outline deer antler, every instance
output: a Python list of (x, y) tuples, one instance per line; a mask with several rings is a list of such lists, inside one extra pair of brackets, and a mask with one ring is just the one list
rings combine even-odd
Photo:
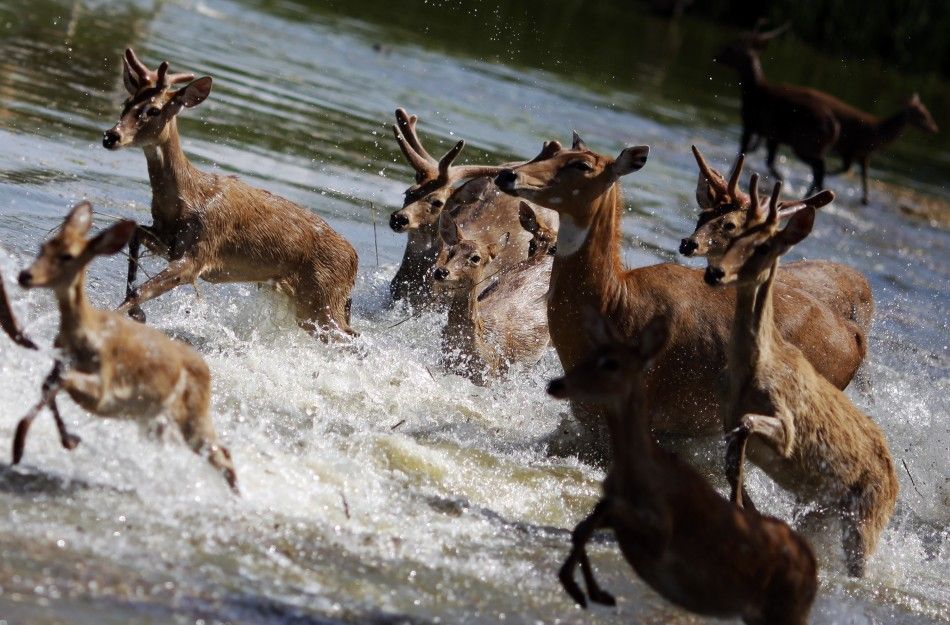
[(164, 89), (172, 85), (192, 81), (196, 76), (191, 73), (168, 73), (169, 66), (167, 61), (163, 61), (157, 71), (149, 70), (145, 64), (140, 61), (131, 48), (127, 48), (123, 57), (123, 61), (127, 76), (132, 79), (132, 84), (126, 86), (133, 86), (137, 89), (150, 86)]

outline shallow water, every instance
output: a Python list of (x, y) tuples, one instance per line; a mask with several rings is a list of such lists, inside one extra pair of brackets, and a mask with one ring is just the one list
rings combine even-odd
[[(150, 193), (141, 151), (106, 152), (100, 145), (101, 131), (113, 124), (123, 97), (118, 69), (120, 49), (131, 44), (150, 65), (166, 57), (175, 69), (210, 73), (216, 82), (208, 102), (181, 117), (185, 149), (201, 167), (239, 175), (315, 210), (354, 243), (361, 258), (353, 322), (362, 335), (353, 351), (322, 345), (297, 330), (285, 301), (252, 285), (184, 287), (147, 306), (150, 323), (197, 346), (214, 371), (214, 422), (234, 454), (244, 496), (234, 500), (215, 474), (173, 437), (156, 441), (133, 424), (97, 420), (64, 399), (64, 415), (84, 441), (73, 453), (60, 450), (50, 418), (37, 420), (22, 467), (0, 463), (0, 622), (140, 623), (537, 622), (705, 623), (669, 606), (632, 576), (609, 536), (598, 540), (591, 553), (603, 585), (621, 598), (619, 608), (579, 611), (559, 588), (554, 574), (568, 548), (568, 529), (587, 513), (598, 494), (602, 471), (571, 458), (548, 458), (544, 444), (567, 411), (541, 391), (559, 367), (554, 355), (485, 389), (437, 370), (441, 318), (386, 307), (387, 288), (405, 241), (384, 226), (411, 176), (388, 132), (396, 104), (420, 114), (420, 130), (430, 146), (465, 138), (468, 160), (498, 161), (535, 155), (543, 139), (566, 139), (575, 127), (595, 149), (614, 152), (632, 141), (653, 146), (648, 166), (626, 180), (625, 259), (631, 266), (667, 260), (692, 223), (695, 168), (687, 145), (695, 141), (720, 167), (732, 157), (737, 138), (737, 94), (731, 75), (707, 61), (729, 34), (687, 20), (675, 27), (640, 16), (615, 13), (598, 3), (567, 3), (533, 21), (520, 4), (423, 3), (411, 10), (378, 1), (333, 2), (319, 8), (287, 1), (72, 2), (0, 0), (0, 268), (28, 333), (50, 346), (58, 320), (49, 294), (22, 291), (10, 281), (73, 202), (91, 198), (101, 227), (117, 215), (147, 222)], [(947, 315), (950, 239), (946, 230), (908, 216), (900, 205), (917, 198), (947, 209), (948, 134), (928, 139), (912, 132), (875, 164), (871, 206), (861, 207), (856, 176), (830, 180), (844, 198), (821, 214), (814, 234), (795, 252), (855, 264), (871, 278), (878, 307), (866, 372), (871, 391), (848, 393), (883, 425), (900, 468), (901, 494), (897, 512), (864, 581), (844, 576), (835, 531), (812, 533), (823, 567), (814, 623), (930, 623), (950, 621), (950, 514)], [(875, 102), (880, 85), (909, 90), (909, 81), (874, 68), (846, 68), (786, 41), (774, 50), (775, 74), (832, 88), (847, 76), (852, 102)], [(10, 441), (17, 419), (35, 399), (53, 354), (25, 352), (4, 339), (0, 344), (0, 441)], [(109, 307), (121, 301), (123, 257), (95, 262), (89, 284), (94, 303)], [(787, 519), (795, 514), (790, 499), (755, 472), (751, 477), (755, 500)], [(938, 123), (947, 124), (948, 87), (934, 78), (920, 88)], [(700, 465), (715, 467), (722, 451), (714, 441), (688, 449)], [(783, 163), (795, 191), (807, 187), (807, 170), (791, 159)], [(569, 30), (580, 22), (599, 35), (589, 46)], [(880, 113), (899, 101), (881, 96)]]

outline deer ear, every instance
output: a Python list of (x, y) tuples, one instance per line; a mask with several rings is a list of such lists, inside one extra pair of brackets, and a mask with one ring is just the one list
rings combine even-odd
[(210, 95), (212, 87), (212, 78), (209, 76), (205, 76), (190, 83), (186, 86), (175, 93), (175, 98), (178, 103), (187, 108), (191, 108), (200, 104)]
[(780, 240), (783, 245), (789, 247), (794, 246), (808, 236), (812, 230), (816, 213), (816, 209), (811, 206), (804, 206), (792, 214), (788, 223), (784, 229), (780, 232)]
[(444, 211), (440, 214), (439, 223), (439, 233), (441, 238), (446, 246), (451, 247), (458, 244), (462, 238), (461, 232), (457, 224), (452, 217)]
[(489, 257), (493, 259), (507, 246), (510, 240), (510, 233), (506, 232), (494, 243), (489, 245), (487, 249)]
[(637, 347), (639, 354), (648, 362), (654, 359), (666, 345), (669, 337), (669, 328), (670, 324), (668, 318), (663, 315), (658, 315), (649, 322), (640, 333), (639, 340)]
[(522, 228), (532, 234), (537, 233), (540, 228), (535, 211), (532, 208), (527, 202), (521, 201), (519, 205), (519, 222)]
[(649, 152), (649, 146), (634, 146), (623, 149), (613, 164), (614, 174), (618, 177), (626, 175), (639, 170), (646, 164)]
[(88, 232), (92, 224), (92, 204), (86, 200), (75, 205), (70, 211), (63, 223), (63, 228), (74, 231), (79, 234), (84, 235)]
[(119, 222), (92, 238), (85, 248), (94, 255), (112, 255), (122, 250), (129, 241), (134, 233), (136, 228), (136, 222), (129, 220), (124, 220)]
[(620, 332), (610, 319), (593, 308), (587, 307), (584, 313), (584, 328), (588, 335), (595, 343), (603, 345), (617, 343), (623, 343), (624, 339)]

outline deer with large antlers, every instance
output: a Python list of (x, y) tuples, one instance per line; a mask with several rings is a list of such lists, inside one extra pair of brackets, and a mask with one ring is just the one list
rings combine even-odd
[(597, 529), (612, 528), (622, 553), (638, 575), (664, 598), (695, 613), (723, 618), (740, 617), (750, 625), (805, 625), (817, 588), (816, 560), (807, 542), (780, 520), (736, 507), (725, 500), (687, 463), (659, 447), (651, 435), (646, 372), (669, 338), (668, 320), (657, 316), (644, 325), (635, 342), (619, 334), (610, 322), (594, 314), (585, 326), (592, 341), (592, 351), (565, 375), (550, 382), (547, 393), (558, 398), (606, 405), (613, 461), (603, 485), (603, 496), (590, 514), (572, 532), (572, 549), (558, 575), (563, 587), (575, 601), (586, 608), (587, 598), (574, 579), (575, 568), (580, 564), (590, 601), (614, 606), (615, 599), (597, 585), (585, 546)]
[[(439, 217), (446, 212), (470, 239), (489, 246), (508, 232), (510, 240), (493, 261), (491, 271), (499, 271), (523, 261), (528, 255), (531, 238), (519, 226), (519, 204), (509, 196), (500, 192), (491, 180), (508, 166), (453, 165), (465, 144), (461, 139), (437, 162), (425, 148), (416, 131), (417, 117), (400, 108), (396, 110), (396, 124), (392, 127), (395, 138), (404, 156), (415, 171), (415, 184), (405, 190), (403, 208), (391, 213), (390, 226), (395, 232), (407, 232), (408, 240), (401, 265), (391, 284), (391, 293), (394, 300), (407, 300), (414, 306), (424, 306), (433, 302), (432, 269), (441, 248), (439, 233)], [(546, 228), (556, 231), (556, 216), (550, 211), (538, 209), (538, 218)], [(468, 180), (456, 189), (454, 184)]]
[[(700, 211), (694, 233), (681, 241), (679, 252), (687, 256), (706, 256), (713, 258), (720, 256), (737, 233), (741, 231), (756, 208), (750, 205), (750, 197), (739, 188), (739, 180), (744, 162), (743, 154), (737, 158), (727, 183), (718, 171), (710, 166), (696, 146), (692, 146), (693, 153), (699, 167), (696, 196)], [(826, 261), (796, 261), (783, 266), (782, 272), (785, 283), (807, 293), (830, 308), (845, 327), (850, 328), (855, 337), (855, 346), (864, 356), (867, 348), (867, 338), (873, 318), (874, 306), (872, 291), (866, 277), (860, 272), (843, 264)], [(831, 202), (834, 195), (826, 190), (803, 200), (783, 201), (779, 203), (780, 214), (807, 205), (819, 208)]]
[(67, 432), (55, 404), (56, 395), (63, 389), (83, 408), (101, 417), (114, 418), (132, 418), (143, 421), (166, 417), (180, 429), (185, 440), (195, 452), (205, 456), (213, 467), (221, 473), (231, 488), (237, 493), (237, 479), (229, 451), (219, 443), (210, 415), (211, 385), (209, 369), (200, 355), (184, 343), (169, 338), (158, 330), (141, 325), (118, 313), (96, 309), (89, 304), (85, 290), (85, 276), (88, 264), (98, 256), (115, 254), (128, 243), (136, 228), (134, 221), (121, 221), (92, 238), (87, 238), (92, 222), (92, 206), (84, 201), (72, 209), (55, 235), (44, 243), (34, 263), (20, 274), (19, 283), (25, 288), (47, 288), (53, 291), (58, 302), (61, 319), (55, 345), (64, 354), (64, 360), (58, 361), (44, 383), (41, 401), (18, 423), (13, 444), (13, 465), (20, 462), (31, 423), (44, 407), (49, 406), (55, 418), (63, 447), (72, 450), (79, 442), (79, 438)]
[(493, 273), (488, 272), (492, 262), (510, 242), (510, 235), (506, 233), (501, 239), (488, 244), (466, 238), (452, 217), (444, 212), (440, 220), (440, 235), (444, 243), (432, 275), (450, 295), (448, 321), (442, 333), (443, 363), (448, 369), (467, 377), (477, 384), (484, 384), (487, 378), (504, 374), (512, 363), (535, 363), (541, 358), (549, 343), (545, 299), (550, 279), (553, 245), (556, 233), (539, 223), (535, 212), (527, 202), (521, 202), (519, 214), (522, 228), (533, 236), (530, 243), (531, 256), (518, 264)]
[[(725, 431), (733, 433), (733, 447), (747, 445), (749, 457), (780, 485), (801, 499), (832, 508), (840, 515), (848, 573), (860, 577), (894, 508), (899, 485), (883, 431), (839, 390), (819, 374), (799, 349), (784, 338), (777, 328), (778, 308), (774, 292), (779, 257), (810, 234), (816, 213), (814, 206), (802, 205), (781, 214), (777, 203), (781, 184), (776, 183), (767, 208), (758, 199), (756, 174), (750, 184), (751, 203), (756, 212), (720, 258), (709, 260), (704, 281), (713, 286), (735, 285), (737, 293), (727, 360), (728, 398), (722, 407)], [(733, 498), (741, 498), (741, 465), (744, 452), (732, 452), (728, 474), (733, 487)], [(779, 220), (787, 217), (788, 224), (780, 229)]]
[[(232, 282), (271, 282), (292, 298), (299, 326), (325, 337), (327, 331), (350, 333), (350, 294), (355, 282), (358, 258), (354, 248), (318, 216), (285, 199), (243, 183), (235, 177), (208, 174), (193, 167), (181, 148), (176, 115), (203, 102), (211, 92), (212, 79), (206, 76), (193, 81), (194, 75), (170, 73), (164, 61), (155, 72), (147, 68), (129, 48), (123, 59), (123, 82), (130, 95), (115, 126), (104, 133), (103, 146), (111, 150), (138, 145), (145, 152), (152, 191), (152, 227), (139, 226), (130, 246), (128, 294), (120, 309), (144, 321), (140, 305), (178, 286), (196, 282), (199, 278), (213, 283)], [(133, 290), (140, 242), (171, 262), (163, 271)], [(171, 89), (175, 84), (186, 84), (178, 90)]]
[[(503, 190), (560, 213), (560, 225), (548, 299), (548, 321), (552, 342), (566, 371), (591, 351), (590, 341), (579, 329), (584, 309), (592, 308), (608, 317), (625, 337), (637, 337), (647, 322), (660, 312), (670, 318), (670, 343), (648, 374), (648, 396), (655, 413), (654, 426), (658, 432), (686, 434), (710, 433), (719, 429), (717, 381), (724, 368), (731, 329), (729, 313), (734, 304), (734, 293), (707, 289), (701, 271), (670, 263), (626, 270), (620, 259), (620, 220), (623, 207), (618, 179), (640, 169), (647, 161), (647, 146), (626, 147), (616, 159), (592, 152), (576, 134), (571, 149), (564, 149), (556, 142), (548, 142), (534, 160), (498, 175), (496, 182)], [(779, 331), (802, 350), (820, 373), (841, 389), (848, 384), (864, 354), (855, 348), (855, 337), (844, 329), (829, 309), (801, 291), (786, 286), (780, 274), (776, 282)], [(583, 410), (577, 415), (586, 420)]]

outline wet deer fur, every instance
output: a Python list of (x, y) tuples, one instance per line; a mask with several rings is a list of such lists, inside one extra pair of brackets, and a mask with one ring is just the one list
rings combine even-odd
[(231, 488), (237, 493), (237, 478), (229, 452), (219, 441), (210, 416), (211, 386), (210, 372), (203, 358), (189, 346), (115, 312), (96, 309), (89, 304), (85, 290), (85, 276), (88, 265), (96, 256), (115, 254), (127, 244), (136, 227), (135, 221), (122, 221), (93, 237), (86, 239), (92, 224), (92, 206), (84, 201), (73, 208), (56, 234), (43, 244), (34, 263), (20, 274), (19, 281), (24, 288), (49, 288), (56, 295), (61, 319), (54, 346), (63, 354), (44, 383), (41, 401), (18, 423), (13, 446), (13, 464), (20, 462), (31, 423), (46, 405), (53, 411), (63, 446), (71, 450), (80, 440), (67, 432), (55, 404), (56, 394), (63, 389), (84, 409), (101, 417), (135, 419), (143, 422), (165, 417), (178, 427), (189, 446), (221, 473)]
[[(707, 283), (717, 286), (734, 284), (737, 293), (727, 360), (728, 394), (722, 405), (725, 431), (733, 433), (733, 445), (748, 445), (747, 456), (783, 488), (795, 494), (800, 501), (816, 503), (839, 514), (848, 573), (860, 577), (894, 509), (899, 485), (883, 431), (838, 389), (821, 376), (799, 350), (776, 331), (777, 303), (773, 292), (779, 257), (812, 232), (816, 208), (804, 205), (785, 213), (789, 225), (780, 229), (777, 201), (781, 183), (776, 184), (766, 212), (756, 193), (757, 176), (753, 175), (750, 196), (758, 211), (719, 259), (710, 259), (705, 276)], [(742, 453), (731, 452), (733, 461), (727, 471), (735, 498), (741, 491)]]
[[(658, 433), (695, 434), (715, 432), (720, 426), (718, 380), (725, 366), (735, 300), (731, 290), (711, 290), (703, 282), (703, 271), (669, 263), (626, 270), (620, 259), (620, 222), (623, 206), (618, 178), (641, 168), (647, 160), (647, 146), (626, 147), (615, 160), (591, 151), (576, 135), (572, 148), (563, 150), (557, 142), (548, 142), (536, 159), (499, 175), (496, 181), (503, 190), (558, 211), (561, 219), (548, 299), (548, 320), (551, 340), (566, 371), (571, 368), (591, 350), (589, 339), (579, 330), (584, 309), (592, 308), (608, 317), (625, 337), (636, 337), (650, 319), (661, 313), (670, 319), (669, 347), (658, 357), (647, 378), (647, 395), (654, 410), (654, 427)], [(836, 355), (853, 352), (854, 336), (842, 333), (838, 321), (831, 312), (804, 292), (787, 287), (779, 275), (776, 303), (780, 333), (801, 348), (820, 373), (839, 387), (845, 387), (861, 361), (858, 356), (844, 362)], [(574, 413), (589, 425), (596, 425), (583, 410)]]
[(597, 585), (585, 547), (596, 529), (611, 529), (626, 560), (646, 583), (666, 599), (692, 612), (721, 618), (740, 617), (750, 625), (805, 625), (817, 588), (816, 560), (807, 542), (780, 520), (736, 507), (724, 499), (689, 464), (659, 447), (650, 433), (650, 418), (646, 403), (646, 370), (667, 341), (667, 320), (658, 316), (645, 325), (634, 344), (620, 335), (597, 314), (586, 325), (593, 340), (591, 354), (547, 387), (553, 397), (605, 404), (614, 459), (603, 485), (603, 495), (592, 511), (572, 532), (572, 549), (558, 575), (567, 593), (584, 607), (588, 599), (574, 579), (575, 568), (580, 564), (590, 600), (613, 606), (614, 598)]
[[(283, 198), (245, 184), (235, 177), (204, 173), (192, 165), (182, 150), (176, 119), (181, 110), (199, 105), (211, 94), (212, 78), (204, 77), (194, 80), (192, 74), (169, 74), (166, 61), (155, 71), (147, 69), (129, 48), (124, 55), (123, 82), (130, 94), (117, 124), (104, 134), (103, 145), (110, 150), (133, 146), (144, 148), (152, 191), (152, 226), (140, 226), (130, 246), (128, 294), (120, 309), (144, 320), (140, 305), (180, 285), (194, 283), (200, 278), (210, 282), (272, 282), (293, 300), (299, 326), (325, 337), (328, 330), (350, 333), (350, 296), (355, 280), (358, 259), (354, 248), (319, 216)], [(171, 262), (163, 271), (133, 290), (140, 242)], [(171, 85), (187, 83), (182, 89), (172, 90)]]

